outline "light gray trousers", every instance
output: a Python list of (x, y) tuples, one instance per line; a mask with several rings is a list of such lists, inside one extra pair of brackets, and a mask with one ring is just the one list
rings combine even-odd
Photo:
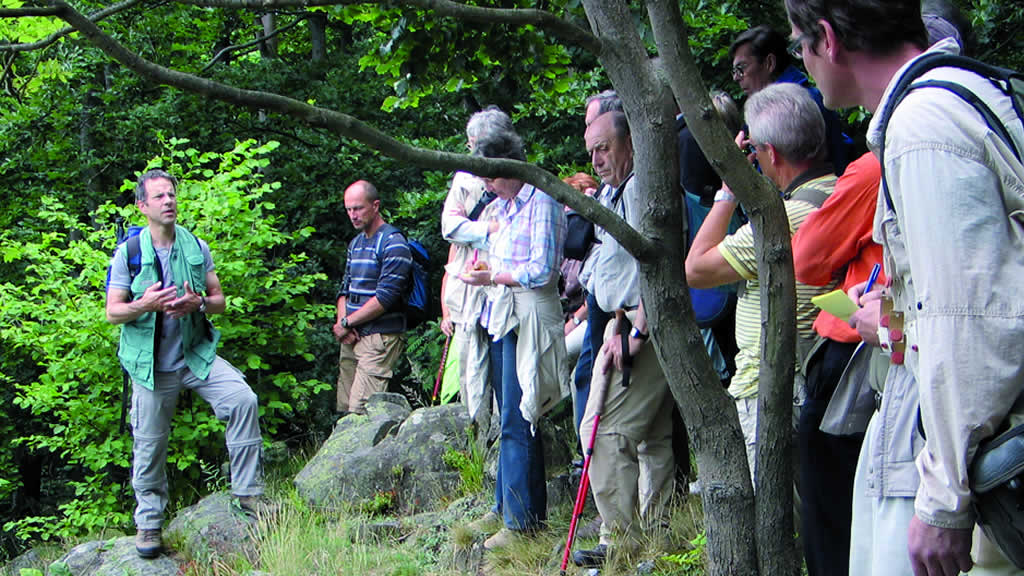
[(215, 360), (208, 378), (204, 380), (195, 377), (187, 367), (175, 372), (155, 372), (153, 391), (134, 383), (131, 416), (134, 450), (132, 483), (137, 502), (134, 519), (138, 529), (161, 529), (169, 494), (166, 467), (170, 426), (182, 387), (194, 390), (213, 407), (216, 417), (222, 421), (227, 421), (226, 440), (230, 461), (232, 492), (238, 496), (250, 496), (262, 494), (264, 489), (261, 457), (262, 447), (257, 397), (246, 383), (242, 374), (218, 355)]

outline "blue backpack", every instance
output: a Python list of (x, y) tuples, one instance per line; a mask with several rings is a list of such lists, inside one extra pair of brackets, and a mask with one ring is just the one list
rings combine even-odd
[[(410, 330), (418, 326), (430, 318), (430, 258), (427, 249), (420, 241), (410, 238), (400, 229), (392, 225), (388, 224), (392, 230), (387, 236), (396, 232), (402, 235), (405, 239), (412, 257), (412, 263), (411, 280), (406, 287), (403, 297), (403, 302), (405, 306), (406, 329)], [(381, 251), (383, 242), (379, 242), (377, 246), (377, 258), (380, 263), (384, 260)], [(382, 239), (386, 236), (382, 235)]]
[[(141, 252), (139, 235), (144, 226), (129, 226), (126, 230), (122, 219), (118, 218), (115, 225), (115, 236), (116, 240), (115, 253), (122, 244), (128, 243), (126, 247), (130, 276), (133, 280), (138, 273), (141, 266)], [(108, 291), (111, 277), (111, 267), (108, 265), (105, 287)]]
[[(723, 285), (709, 289), (689, 288), (691, 300), (697, 323), (700, 328), (709, 328), (715, 326), (720, 319), (727, 314), (731, 303), (735, 302), (737, 295), (737, 283)], [(701, 204), (699, 197), (689, 192), (683, 192), (688, 227), (687, 242), (687, 252), (704, 220), (710, 211), (711, 207)], [(738, 212), (732, 216), (728, 230), (730, 234), (739, 229), (743, 224)]]
[(406, 293), (406, 315), (407, 329), (415, 328), (429, 318), (430, 300), (429, 274), (430, 258), (426, 248), (421, 242), (415, 239), (407, 238), (407, 242), (413, 259), (412, 272), (412, 279)]

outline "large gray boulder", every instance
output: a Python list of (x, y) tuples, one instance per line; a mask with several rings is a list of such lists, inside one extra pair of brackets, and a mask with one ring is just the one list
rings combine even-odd
[(129, 536), (115, 539), (88, 542), (75, 547), (59, 560), (50, 565), (47, 574), (70, 574), (74, 576), (123, 576), (127, 574), (137, 574), (149, 576), (179, 576), (179, 565), (172, 557), (165, 555), (149, 560), (138, 557), (134, 545), (134, 537)]
[(254, 564), (258, 561), (258, 552), (252, 537), (256, 521), (240, 508), (235, 497), (226, 492), (220, 492), (206, 497), (196, 504), (181, 510), (164, 531), (165, 545), (170, 542), (180, 546), (187, 551), (190, 558), (205, 562), (215, 559), (229, 560), (233, 557), (241, 557)]
[(332, 507), (344, 505), (365, 506), (376, 498), (390, 501), (390, 510), (399, 514), (435, 509), (442, 500), (449, 498), (458, 486), (460, 478), (458, 473), (444, 462), (444, 455), (449, 449), (464, 450), (468, 447), (467, 429), (470, 420), (464, 406), (457, 404), (423, 408), (412, 412), (404, 397), (394, 394), (374, 394), (367, 403), (367, 415), (347, 415), (338, 422), (331, 436), (294, 480), (299, 493), (315, 506)]

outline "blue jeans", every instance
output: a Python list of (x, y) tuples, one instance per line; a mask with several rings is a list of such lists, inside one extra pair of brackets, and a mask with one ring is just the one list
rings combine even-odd
[(546, 491), (542, 439), (540, 431), (534, 436), (530, 431), (530, 425), (522, 416), (519, 408), (522, 393), (516, 372), (516, 353), (517, 337), (515, 332), (511, 332), (496, 344), (500, 351), (500, 362), (494, 362), (495, 346), (492, 346), (492, 375), (496, 365), (501, 378), (493, 381), (501, 384), (494, 387), (501, 417), (500, 449), (495, 494), (495, 512), (502, 514), (505, 526), (512, 530), (528, 531), (538, 529), (546, 519)]
[[(594, 360), (603, 343), (603, 337), (606, 326), (612, 315), (600, 309), (593, 294), (588, 293), (586, 298), (588, 313), (588, 325), (585, 333), (580, 355), (577, 362), (574, 383), (577, 391), (575, 399), (576, 409), (576, 417), (575, 428), (578, 434), (589, 395)], [(590, 439), (582, 439), (584, 444)]]
[[(495, 342), (491, 340), (489, 351), (489, 373), (495, 400), (500, 415), (503, 405), (502, 385), (502, 350), (503, 346), (501, 341)], [(496, 476), (495, 495), (495, 504), (491, 511), (499, 515), (502, 515), (502, 498), (503, 492), (501, 459), (499, 458)]]

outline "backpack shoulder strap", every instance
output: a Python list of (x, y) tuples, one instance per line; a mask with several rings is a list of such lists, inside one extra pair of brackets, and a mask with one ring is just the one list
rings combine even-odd
[(814, 185), (805, 185), (797, 190), (791, 197), (792, 200), (798, 200), (812, 204), (819, 209), (829, 197), (830, 192), (821, 187)]
[(1024, 79), (1016, 72), (992, 66), (970, 58), (948, 53), (935, 53), (923, 56), (911, 65), (899, 80), (880, 115), (880, 127), (882, 134), (878, 156), (881, 167), (881, 187), (888, 209), (895, 211), (894, 205), (885, 175), (884, 151), (887, 126), (895, 110), (910, 91), (920, 88), (930, 87), (944, 89), (954, 94), (972, 106), (983, 118), (986, 123), (1007, 145), (1013, 152), (1017, 159), (1021, 161), (1021, 153), (1006, 127), (992, 111), (990, 107), (968, 88), (954, 82), (939, 80), (914, 81), (923, 74), (937, 67), (950, 67), (969, 71), (988, 79), (1005, 94), (1010, 97), (1018, 116), (1024, 123), (1024, 105), (1019, 94), (1015, 94), (1015, 90), (1024, 87)]
[(467, 217), (470, 221), (476, 221), (487, 206), (497, 198), (497, 195), (486, 189), (472, 210)]
[(386, 222), (379, 231), (380, 235), (378, 236), (375, 248), (375, 253), (379, 264), (383, 264), (383, 248), (386, 240), (391, 238), (396, 233), (400, 234), (405, 241), (408, 242), (403, 231), (397, 227)]
[[(129, 272), (130, 281), (134, 279), (140, 271), (141, 265), (141, 256), (140, 235), (135, 235), (128, 238), (125, 243), (125, 254), (127, 261)], [(162, 276), (162, 269), (160, 273)]]

